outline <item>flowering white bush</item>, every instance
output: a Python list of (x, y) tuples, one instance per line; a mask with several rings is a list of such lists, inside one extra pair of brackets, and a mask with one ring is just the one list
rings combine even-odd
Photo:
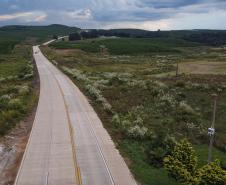
[(109, 80), (97, 80), (99, 81), (95, 81), (93, 84), (93, 86), (94, 86), (99, 89), (105, 89), (106, 88), (106, 84), (110, 83), (109, 82)]
[(162, 89), (167, 89), (169, 87), (167, 85), (162, 82), (158, 81), (153, 81), (154, 85), (155, 85)]
[(174, 97), (168, 93), (161, 95), (159, 95), (159, 99), (162, 105), (166, 104), (172, 107), (175, 107), (176, 103), (176, 101)]
[(120, 119), (120, 118), (118, 114), (114, 114), (112, 118), (111, 122), (117, 126), (119, 126), (121, 122)]
[(104, 102), (102, 102), (102, 103), (104, 110), (107, 110), (105, 111), (111, 112), (112, 110), (112, 106), (106, 101)]
[(133, 87), (137, 86), (138, 87), (145, 89), (147, 88), (146, 83), (144, 80), (130, 80), (132, 81), (128, 81), (127, 84), (128, 86)]
[(94, 97), (96, 101), (101, 103), (103, 106), (104, 110), (109, 111), (111, 111), (112, 107), (109, 103), (102, 95), (100, 90), (99, 90), (95, 87), (90, 84), (87, 84), (89, 85), (85, 85), (87, 86), (85, 87), (89, 94)]
[(130, 128), (128, 131), (128, 136), (135, 138), (142, 138), (140, 139), (144, 138), (148, 130), (146, 127), (141, 127), (137, 125), (135, 125), (135, 126)]
[(137, 118), (134, 122), (135, 125), (143, 125), (143, 119), (141, 117), (137, 117)]
[(25, 86), (27, 85), (23, 86), (19, 86), (18, 91), (19, 95), (24, 95), (29, 94), (30, 91), (29, 86)]
[(86, 83), (90, 83), (90, 81), (88, 77), (84, 74), (81, 74), (83, 73), (79, 70), (74, 68), (72, 69), (70, 69), (66, 67), (62, 67), (62, 69), (66, 74), (70, 75), (74, 78), (75, 78), (80, 81), (82, 81)]
[(100, 90), (99, 90), (90, 84), (86, 85), (85, 87), (89, 94), (95, 98), (96, 100), (100, 99), (99, 100), (101, 99), (101, 95), (99, 94), (101, 94)]
[(11, 99), (8, 103), (9, 108), (17, 109), (22, 107), (22, 103), (21, 100), (16, 98), (17, 99)]
[(104, 72), (103, 75), (106, 79), (111, 79), (115, 77), (117, 77), (118, 73), (114, 72)]
[(0, 98), (0, 102), (2, 99), (3, 101), (6, 100), (7, 100), (7, 101), (11, 99), (10, 95), (6, 94), (4, 96), (3, 94)]
[(183, 101), (179, 103), (179, 106), (180, 110), (181, 110), (185, 113), (190, 114), (194, 114), (195, 112), (193, 108), (185, 102)]

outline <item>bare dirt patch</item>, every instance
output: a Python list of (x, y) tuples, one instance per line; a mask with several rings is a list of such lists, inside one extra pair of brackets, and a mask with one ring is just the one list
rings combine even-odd
[(9, 185), (13, 184), (15, 178), (22, 158), (23, 154), (25, 150), (26, 146), (32, 126), (36, 110), (33, 110), (33, 111), (28, 118), (27, 118), (16, 127), (12, 132), (0, 140), (2, 150), (0, 153), (0, 185)]
[(187, 75), (179, 75), (179, 77), (172, 76), (168, 76), (156, 77), (156, 79), (161, 79), (162, 81), (173, 82), (180, 80), (194, 82), (192, 83), (197, 83), (214, 84), (225, 84), (226, 80), (226, 75), (213, 75), (197, 74), (191, 74)]
[(211, 74), (226, 75), (226, 62), (188, 62), (184, 63), (181, 63), (179, 66), (180, 73), (191, 74)]
[[(179, 74), (190, 75), (213, 75), (211, 76), (217, 75), (222, 76), (226, 75), (226, 62), (215, 62), (201, 61), (197, 61), (195, 62), (189, 62), (179, 63)], [(175, 75), (176, 74), (176, 70), (172, 72), (162, 73), (154, 75), (151, 76), (159, 78), (171, 77)]]
[(75, 52), (80, 50), (75, 49), (56, 49), (56, 51), (55, 49), (56, 53), (64, 56), (64, 55), (68, 56), (66, 55), (71, 55), (75, 53)]

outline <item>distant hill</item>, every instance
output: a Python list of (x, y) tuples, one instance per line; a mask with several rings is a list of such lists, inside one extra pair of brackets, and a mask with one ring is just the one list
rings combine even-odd
[(18, 25), (6, 26), (0, 27), (0, 54), (6, 54), (11, 52), (15, 45), (22, 42), (27, 42), (25, 43), (33, 45), (35, 44), (39, 44), (47, 40), (51, 39), (54, 35), (61, 36), (68, 35), (73, 32), (80, 30), (79, 28), (75, 27), (70, 27), (62, 25), (54, 24), (53, 25), (45, 26), (24, 26)]
[(44, 26), (24, 26), (18, 25), (6, 26), (0, 27), (0, 40), (5, 39), (11, 39), (20, 41), (25, 39), (28, 38), (35, 38), (37, 42), (40, 42), (47, 39), (52, 38), (53, 35), (67, 35), (71, 33), (79, 30), (79, 28), (75, 27), (63, 26), (65, 25), (52, 24), (54, 25)]
[(51, 39), (55, 35), (59, 36), (68, 35), (72, 33), (85, 31), (86, 32), (90, 30), (91, 34), (87, 33), (83, 34), (88, 38), (94, 38), (100, 36), (112, 36), (132, 38), (161, 38), (180, 39), (188, 41), (201, 43), (205, 45), (211, 45), (215, 46), (226, 45), (226, 31), (222, 30), (186, 30), (164, 31), (150, 31), (138, 29), (113, 29), (107, 30), (101, 29), (81, 30), (80, 28), (67, 26), (58, 24), (54, 24), (47, 26), (30, 26), (16, 25), (6, 26), (0, 27), (0, 53), (5, 53), (9, 52), (13, 49), (15, 45), (25, 40), (29, 44), (39, 44), (45, 41)]

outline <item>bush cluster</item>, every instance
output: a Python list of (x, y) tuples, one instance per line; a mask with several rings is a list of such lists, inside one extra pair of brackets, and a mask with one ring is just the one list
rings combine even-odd
[(164, 158), (164, 165), (170, 176), (175, 179), (179, 182), (184, 185), (225, 185), (226, 183), (226, 171), (222, 169), (219, 162), (215, 161), (200, 168), (197, 167), (197, 157), (193, 148), (191, 144), (186, 140), (182, 140), (181, 142), (176, 145), (171, 154)]
[(100, 90), (98, 89), (104, 88), (106, 83), (110, 83), (109, 82), (108, 80), (101, 80), (94, 82), (91, 81), (87, 76), (88, 75), (83, 74), (80, 70), (73, 68), (74, 69), (70, 69), (66, 67), (62, 67), (62, 69), (66, 74), (70, 75), (74, 78), (85, 83), (85, 88), (88, 93), (93, 97), (95, 101), (101, 103), (103, 107), (103, 109), (107, 111), (108, 112), (112, 112), (112, 107), (110, 104), (102, 94)]
[(25, 102), (26, 98), (30, 95), (31, 92), (29, 86), (25, 85), (21, 86), (11, 86), (3, 90), (0, 90), (0, 135), (3, 135), (17, 123), (26, 113), (27, 104)]

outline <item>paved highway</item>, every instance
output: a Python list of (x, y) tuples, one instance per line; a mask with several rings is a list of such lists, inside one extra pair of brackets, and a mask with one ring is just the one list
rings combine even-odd
[(80, 91), (72, 82), (71, 80), (46, 59), (37, 46), (33, 47), (35, 59), (40, 77), (40, 95), (38, 107), (32, 131), (30, 137), (15, 183), (15, 185), (68, 185), (72, 184), (81, 185), (137, 185), (124, 161), (107, 132), (103, 127), (102, 123), (84, 95)]

